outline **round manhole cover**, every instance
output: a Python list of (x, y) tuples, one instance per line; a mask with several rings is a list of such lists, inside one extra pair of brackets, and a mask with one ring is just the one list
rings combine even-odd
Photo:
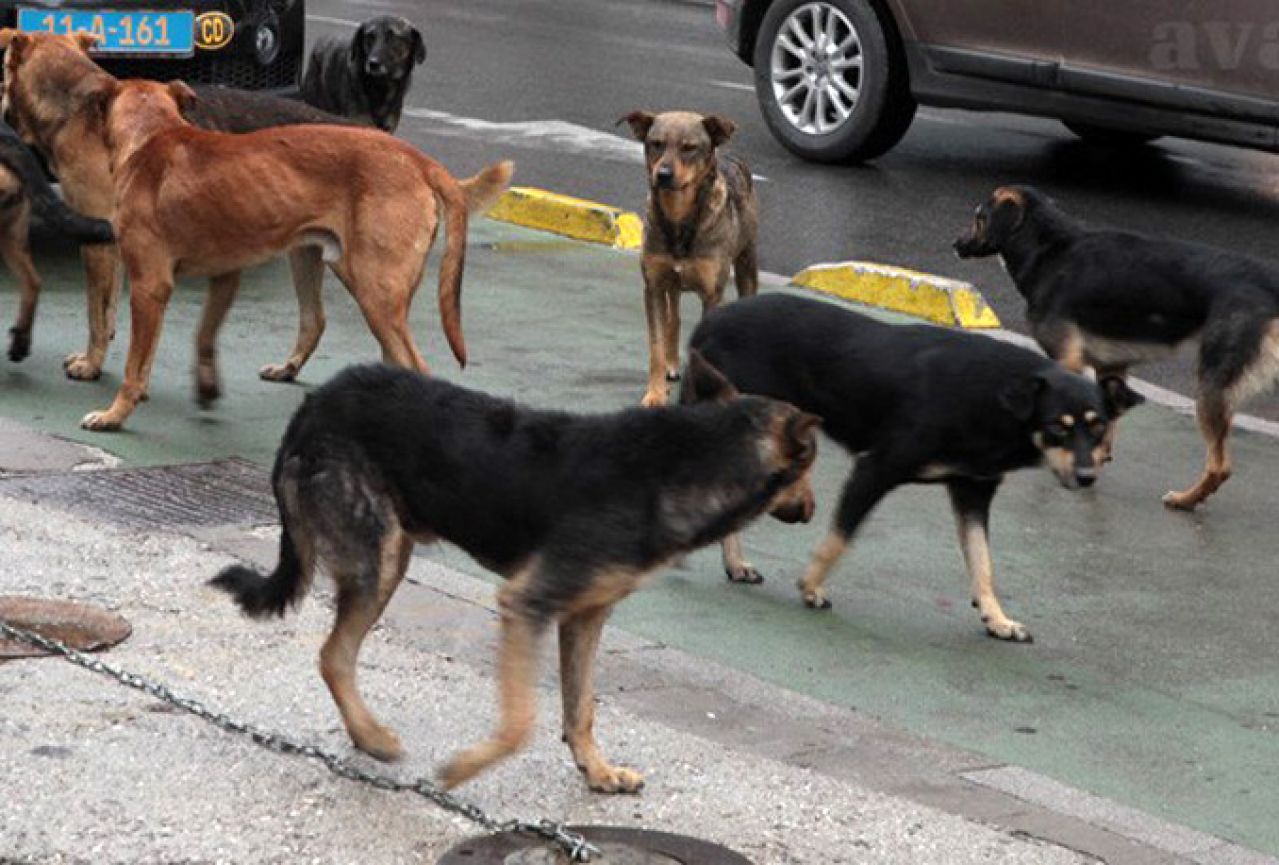
[[(132, 626), (123, 617), (100, 608), (74, 602), (15, 596), (0, 596), (0, 620), (14, 628), (34, 632), (82, 651), (93, 651), (113, 646), (130, 636)], [(43, 656), (47, 652), (17, 641), (0, 638), (0, 659)]]
[[(573, 826), (570, 830), (581, 834), (601, 851), (591, 858), (592, 865), (752, 865), (750, 860), (724, 847), (691, 837), (666, 833), (619, 827)], [(446, 853), (437, 865), (568, 865), (569, 859), (562, 850), (544, 839), (524, 833), (507, 832), (464, 841)]]

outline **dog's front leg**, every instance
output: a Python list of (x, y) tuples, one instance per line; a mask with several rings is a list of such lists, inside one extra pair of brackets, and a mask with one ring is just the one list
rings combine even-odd
[(998, 486), (998, 481), (958, 479), (949, 482), (947, 486), (955, 516), (960, 544), (970, 578), (973, 602), (989, 635), (1000, 639), (1019, 642), (1032, 642), (1033, 638), (1024, 626), (1006, 616), (995, 594), (993, 579), (993, 565), (989, 547), (988, 530), (990, 504)]
[(666, 377), (669, 362), (666, 355), (666, 333), (669, 327), (668, 317), (670, 312), (668, 295), (674, 293), (678, 305), (678, 284), (671, 286), (672, 274), (666, 267), (652, 264), (646, 261), (643, 267), (645, 283), (644, 296), (650, 359), (647, 389), (640, 404), (646, 407), (666, 405), (668, 395)]
[(30, 202), (24, 199), (10, 217), (0, 237), (0, 254), (11, 271), (21, 281), (21, 290), (19, 312), (14, 324), (10, 331), (11, 338), (8, 355), (11, 361), (20, 362), (30, 354), (31, 338), (36, 308), (41, 287), (41, 280), (30, 255), (29, 230)]
[(130, 268), (130, 294), (131, 322), (130, 341), (123, 382), (112, 404), (107, 410), (89, 413), (80, 421), (83, 428), (95, 431), (110, 431), (119, 429), (146, 394), (155, 354), (160, 336), (163, 318), (173, 287), (172, 269), (167, 267), (160, 278)]
[(726, 575), (731, 582), (751, 584), (758, 584), (763, 582), (764, 578), (744, 556), (740, 534), (735, 533), (724, 538), (721, 543), (722, 559)]
[(499, 726), (490, 738), (458, 754), (440, 771), (439, 776), (445, 787), (453, 788), (475, 776), (494, 763), (512, 754), (524, 745), (532, 732), (536, 710), (536, 696), (537, 654), (547, 623), (533, 619), (512, 591), (513, 585), (509, 584), (501, 594), (500, 603), (502, 609), (501, 632), (497, 669), (499, 692)]
[(845, 485), (839, 504), (834, 526), (815, 553), (798, 585), (805, 604), (813, 609), (829, 609), (831, 604), (824, 591), (824, 584), (832, 568), (846, 549), (852, 536), (860, 524), (875, 506), (896, 483), (901, 474), (887, 469), (882, 460), (871, 453), (859, 458), (852, 475)]
[(601, 754), (593, 734), (594, 714), (593, 667), (603, 626), (612, 610), (611, 605), (590, 610), (563, 621), (559, 626), (561, 691), (563, 704), (563, 723), (564, 739), (571, 751), (577, 766), (585, 776), (590, 789), (604, 793), (638, 793), (644, 785), (643, 775), (631, 769), (610, 765)]
[(299, 326), (295, 344), (284, 364), (265, 364), (259, 371), (260, 378), (270, 381), (286, 382), (294, 380), (317, 346), (326, 325), (323, 306), (322, 291), (324, 268), (321, 248), (317, 246), (303, 246), (290, 250), (289, 259), (292, 276), (299, 307)]
[(109, 342), (113, 338), (120, 283), (120, 259), (117, 246), (109, 244), (82, 247), (81, 254), (86, 280), (86, 298), (89, 338), (85, 352), (69, 354), (63, 362), (65, 374), (73, 380), (88, 381), (99, 379)]

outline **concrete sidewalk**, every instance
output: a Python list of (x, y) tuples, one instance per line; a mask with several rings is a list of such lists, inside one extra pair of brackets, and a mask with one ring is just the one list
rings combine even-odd
[[(409, 796), (389, 794), (334, 777), (313, 764), (273, 754), (56, 658), (0, 664), (0, 750), (7, 804), (0, 812), (0, 861), (29, 863), (265, 862), (430, 863), (475, 828)], [(588, 794), (559, 739), (550, 662), (543, 686), (542, 717), (532, 747), (461, 791), (468, 799), (499, 815), (534, 816), (689, 833), (725, 844), (759, 863), (1029, 863), (1061, 865), (1091, 861), (1073, 852), (979, 825), (782, 759), (772, 759), (663, 720), (651, 709), (697, 692), (697, 724), (735, 728), (730, 693), (746, 714), (767, 710), (785, 718), (836, 729), (857, 719), (612, 628), (605, 641), (598, 729), (609, 754), (648, 773), (648, 787), (639, 798)], [(230, 560), (218, 547), (265, 552), (272, 532), (226, 532), (205, 541), (161, 533), (141, 536), (74, 519), (39, 506), (6, 501), (0, 525), (0, 594), (53, 596), (110, 606), (133, 622), (134, 635), (105, 658), (112, 664), (150, 676), (243, 720), (345, 753), (351, 750), (315, 666), (315, 654), (330, 622), (327, 591), (308, 599), (297, 616), (263, 625), (244, 619), (203, 581)], [(387, 771), (399, 778), (426, 775), (455, 749), (482, 736), (493, 718), (491, 587), (421, 559), (364, 652), (360, 681), (371, 706), (402, 734), (410, 756)], [(802, 734), (781, 725), (769, 732), (780, 754)]]
[[(1012, 477), (994, 507), (994, 554), (1006, 607), (1036, 634), (1034, 646), (1011, 646), (986, 639), (971, 610), (946, 498), (933, 489), (903, 489), (877, 511), (830, 583), (835, 610), (819, 615), (800, 606), (792, 583), (823, 531), (850, 461), (827, 442), (818, 459), (818, 519), (799, 529), (763, 520), (747, 534), (747, 551), (770, 579), (758, 588), (724, 583), (714, 550), (696, 555), (619, 608), (615, 624), (652, 649), (623, 653), (624, 658), (682, 657), (681, 666), (619, 673), (621, 683), (642, 675), (642, 689), (609, 696), (605, 704), (754, 757), (1058, 842), (1117, 863), (1266, 861), (1243, 848), (1279, 853), (1278, 647), (1273, 633), (1279, 586), (1272, 576), (1279, 545), (1270, 515), (1279, 477), (1279, 445), (1262, 435), (1239, 435), (1235, 479), (1197, 516), (1167, 513), (1157, 497), (1194, 476), (1203, 453), (1191, 418), (1149, 405), (1124, 420), (1117, 460), (1094, 491), (1069, 494), (1042, 471)], [(85, 412), (105, 405), (116, 388), (125, 339), (113, 346), (103, 382), (77, 385), (61, 377), (60, 357), (83, 343), (84, 314), (78, 267), (56, 256), (40, 261), (47, 282), (33, 356), (22, 365), (0, 363), (0, 416), (104, 451), (127, 466), (191, 463), (234, 455), (267, 465), (287, 419), (308, 388), (350, 362), (374, 357), (373, 342), (345, 292), (328, 284), (330, 328), (300, 386), (258, 382), (257, 366), (280, 358), (291, 342), (297, 314), (283, 267), (265, 267), (247, 279), (221, 340), (227, 397), (210, 413), (191, 404), (191, 341), (201, 292), (181, 290), (173, 301), (151, 394), (122, 435), (89, 435), (75, 426)], [(429, 276), (414, 308), (414, 331), (439, 375), (544, 406), (600, 411), (636, 403), (642, 391), (646, 363), (637, 258), (478, 220), (474, 226), (463, 305), (472, 365), (460, 374), (444, 350)], [(769, 695), (755, 705), (725, 691), (722, 704), (702, 678), (681, 678), (680, 669), (742, 677)], [(456, 551), (438, 547), (425, 556), (470, 580), (485, 575)], [(653, 772), (663, 761), (620, 751), (606, 724), (603, 736), (620, 757)], [(483, 727), (472, 722), (437, 744), (436, 759)], [(53, 457), (47, 438), (21, 447), (46, 463)], [(19, 450), (0, 428), (0, 468)], [(313, 639), (300, 652), (306, 681), (313, 679)], [(428, 653), (440, 638), (414, 633), (411, 644)], [(821, 797), (797, 795), (785, 807), (815, 808)], [(668, 813), (655, 785), (644, 798)], [(240, 550), (242, 526), (222, 540)], [(102, 462), (97, 451), (75, 458)]]

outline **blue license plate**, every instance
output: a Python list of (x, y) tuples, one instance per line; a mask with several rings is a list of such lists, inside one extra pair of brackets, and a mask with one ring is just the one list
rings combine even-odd
[(100, 38), (92, 52), (99, 54), (135, 54), (189, 56), (194, 53), (194, 14), (190, 11), (128, 11), (19, 8), (17, 29), (68, 34), (79, 31), (91, 32)]

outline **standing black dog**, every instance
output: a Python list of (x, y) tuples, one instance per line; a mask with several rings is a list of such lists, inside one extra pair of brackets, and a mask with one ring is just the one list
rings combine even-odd
[(398, 16), (385, 15), (370, 19), (361, 24), (349, 42), (337, 36), (322, 37), (313, 46), (302, 83), (302, 96), (307, 103), (321, 109), (358, 120), (388, 132), (394, 132), (400, 120), (403, 102), (409, 87), (414, 66), (423, 63), (426, 57), (426, 47), (421, 33), (407, 20)]
[(1184, 491), (1167, 493), (1163, 500), (1168, 507), (1191, 510), (1213, 494), (1232, 474), (1227, 440), (1234, 412), (1245, 400), (1272, 385), (1279, 372), (1279, 268), (1245, 256), (1202, 245), (1158, 239), (1134, 233), (1086, 228), (1031, 187), (1002, 187), (977, 209), (971, 228), (954, 243), (960, 257), (1000, 255), (1019, 292), (1027, 301), (1032, 333), (1047, 353), (1072, 370), (1095, 367), (1099, 376), (1126, 376), (1129, 366), (1170, 354), (1187, 341), (1199, 340), (1197, 419), (1207, 444), (1206, 466), (1198, 482)]
[[(705, 375), (693, 375), (695, 367), (709, 362), (739, 391), (784, 400), (822, 417), (825, 433), (856, 456), (856, 466), (843, 491), (833, 526), (799, 583), (805, 603), (814, 608), (830, 607), (822, 585), (859, 525), (886, 494), (904, 483), (942, 483), (949, 493), (972, 586), (973, 601), (989, 634), (1004, 640), (1031, 641), (1027, 628), (1006, 616), (994, 592), (988, 529), (990, 504), (1006, 472), (1046, 462), (1067, 489), (1093, 485), (1097, 475), (1099, 450), (1108, 421), (1142, 400), (1117, 377), (1100, 384), (1066, 370), (1041, 355), (988, 337), (927, 326), (892, 326), (843, 309), (831, 303), (782, 295), (768, 295), (739, 301), (707, 315), (692, 335), (688, 378), (680, 397), (687, 403), (717, 398), (716, 387), (704, 388)], [(723, 541), (724, 565), (731, 580), (757, 583), (761, 578), (743, 558), (736, 536)]]
[(338, 618), (321, 652), (320, 669), (356, 746), (381, 759), (393, 759), (403, 750), (395, 733), (378, 723), (359, 696), (354, 677), (359, 648), (405, 573), (415, 542), (448, 541), (508, 580), (499, 593), (501, 628), (497, 675), (500, 692), (500, 725), (492, 738), (460, 754), (442, 772), (447, 786), (457, 785), (520, 748), (531, 732), (535, 716), (538, 649), (550, 627), (558, 622), (564, 739), (593, 790), (634, 794), (644, 783), (639, 773), (607, 763), (594, 740), (592, 667), (603, 625), (614, 607), (655, 570), (691, 550), (718, 540), (766, 512), (789, 522), (812, 517), (809, 476), (816, 449), (817, 419), (779, 401), (736, 396), (722, 380), (702, 387), (723, 403), (585, 416), (530, 409), (399, 368), (352, 367), (308, 397), (290, 423), (274, 464), (273, 485), (282, 521), (279, 564), (267, 579), (240, 565), (228, 568), (214, 580), (251, 616), (281, 615), (305, 593), (318, 563), (324, 563), (338, 584)]

